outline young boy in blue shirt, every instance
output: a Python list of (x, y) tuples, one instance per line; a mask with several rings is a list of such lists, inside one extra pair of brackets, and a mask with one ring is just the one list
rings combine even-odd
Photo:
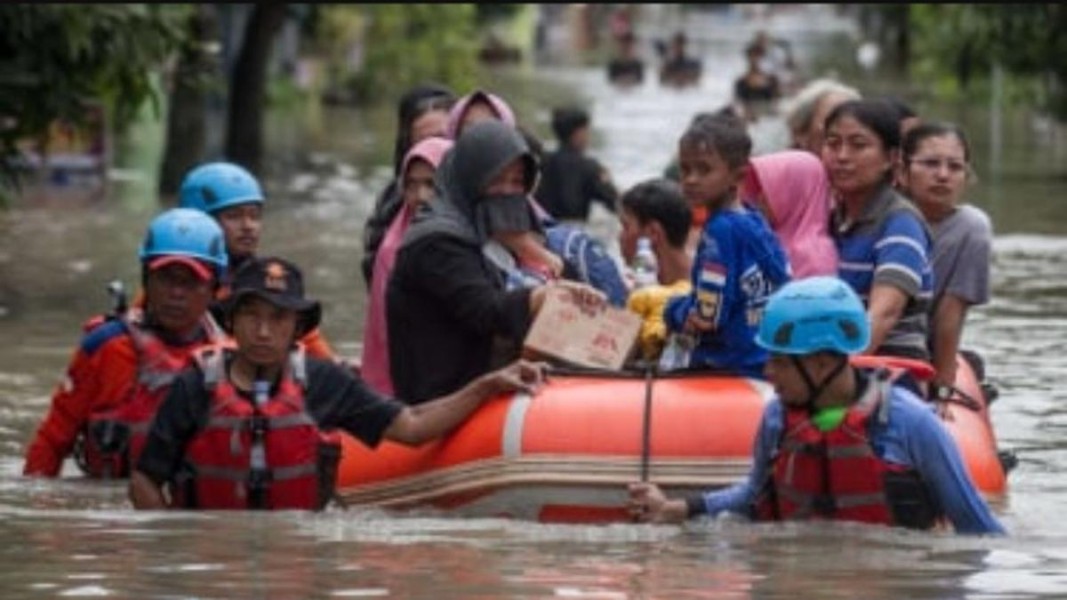
[(689, 367), (718, 369), (760, 378), (768, 353), (754, 342), (764, 306), (770, 294), (791, 278), (788, 260), (779, 242), (761, 214), (741, 204), (736, 192), (745, 175), (752, 144), (743, 122), (727, 115), (709, 115), (696, 118), (679, 140), (679, 167), (683, 194), (690, 205), (707, 208), (709, 217), (704, 226), (694, 259), (691, 276), (692, 293), (669, 300), (664, 316), (669, 331), (686, 333), (694, 337), (696, 343), (690, 356)]

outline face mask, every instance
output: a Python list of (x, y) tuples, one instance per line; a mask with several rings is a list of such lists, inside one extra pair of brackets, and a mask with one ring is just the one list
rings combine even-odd
[(482, 234), (487, 238), (498, 232), (514, 232), (533, 231), (538, 229), (528, 200), (525, 195), (502, 195), (485, 197), (475, 206), (475, 213), (476, 225)]

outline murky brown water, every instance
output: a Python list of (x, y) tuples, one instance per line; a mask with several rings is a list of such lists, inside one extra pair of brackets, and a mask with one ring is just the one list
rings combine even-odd
[[(993, 304), (978, 310), (965, 337), (984, 354), (1003, 395), (991, 409), (1002, 446), (1016, 450), (1021, 464), (1010, 476), (1010, 493), (995, 506), (1012, 537), (990, 540), (849, 526), (756, 526), (730, 519), (677, 527), (632, 526), (555, 526), (488, 519), (461, 520), (433, 514), (399, 515), (370, 510), (331, 511), (321, 514), (146, 514), (130, 511), (123, 485), (83, 481), (71, 465), (58, 481), (21, 479), (22, 453), (77, 339), (81, 320), (107, 307), (104, 284), (115, 276), (136, 285), (135, 250), (151, 212), (127, 201), (89, 208), (16, 208), (0, 217), (0, 482), (0, 597), (293, 597), (548, 598), (984, 598), (1063, 597), (1067, 588), (1067, 523), (1062, 516), (1067, 487), (1067, 396), (1060, 386), (1067, 368), (1067, 210), (1063, 147), (1027, 133), (1028, 121), (1015, 118), (1004, 152), (1005, 172), (995, 178), (984, 174), (972, 197), (993, 215), (997, 232)], [(362, 328), (363, 286), (358, 274), (361, 224), (387, 173), (392, 108), (369, 112), (332, 109), (275, 122), (271, 135), (288, 143), (278, 151), (279, 165), (270, 181), (264, 250), (290, 256), (305, 268), (310, 291), (325, 301), (327, 335), (344, 354), (355, 355)], [(729, 82), (710, 78), (699, 91), (665, 92), (651, 85), (620, 96), (605, 85), (600, 69), (556, 68), (539, 74), (588, 102), (594, 117), (596, 152), (623, 188), (662, 171), (678, 134), (694, 112), (722, 105)], [(541, 133), (547, 133), (547, 104), (560, 92), (524, 75), (500, 74), (492, 82), (518, 99), (519, 115)], [(934, 107), (942, 118), (961, 118), (970, 128), (981, 163), (987, 116), (954, 115), (949, 107)], [(756, 127), (757, 148), (770, 149), (781, 137), (780, 124), (765, 122)], [(610, 236), (615, 225), (604, 215), (597, 215), (597, 231)], [(134, 181), (120, 188), (123, 199), (142, 193)], [(737, 72), (741, 62), (723, 58), (722, 72)]]

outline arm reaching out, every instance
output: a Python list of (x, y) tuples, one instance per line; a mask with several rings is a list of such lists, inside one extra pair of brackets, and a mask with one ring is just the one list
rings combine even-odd
[(407, 407), (399, 414), (385, 432), (383, 437), (408, 445), (415, 446), (443, 435), (462, 423), (485, 401), (500, 394), (516, 391), (535, 393), (545, 380), (546, 363), (519, 360), (507, 366), (479, 377), (460, 390), (420, 405)]

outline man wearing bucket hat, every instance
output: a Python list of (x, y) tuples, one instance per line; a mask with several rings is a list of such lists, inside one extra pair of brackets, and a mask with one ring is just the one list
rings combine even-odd
[(377, 394), (348, 370), (332, 362), (305, 356), (296, 340), (321, 320), (321, 304), (305, 297), (300, 269), (282, 258), (270, 257), (251, 260), (234, 275), (233, 292), (224, 307), (224, 326), (232, 333), (237, 346), (206, 349), (197, 354), (195, 366), (180, 376), (154, 419), (145, 449), (131, 479), (130, 495), (135, 507), (145, 509), (176, 507), (211, 509), (320, 509), (331, 496), (337, 459), (336, 443), (324, 438), (324, 431), (343, 429), (372, 448), (384, 438), (414, 446), (452, 430), (488, 398), (510, 391), (535, 389), (543, 379), (543, 364), (520, 361), (477, 378), (460, 390), (414, 408)]
[[(226, 249), (230, 263), (216, 295), (221, 302), (230, 294), (232, 274), (256, 254), (262, 234), (262, 224), (265, 196), (258, 180), (249, 172), (238, 164), (224, 161), (202, 163), (187, 173), (179, 189), (179, 206), (199, 210), (213, 217), (220, 225), (225, 235)], [(335, 359), (335, 353), (318, 327), (307, 330), (301, 341), (309, 355), (320, 358)], [(216, 313), (222, 308), (219, 303), (213, 309)]]
[(150, 222), (140, 249), (144, 295), (143, 306), (95, 323), (83, 338), (72, 359), (62, 383), (57, 387), (49, 410), (28, 447), (24, 468), (25, 475), (54, 477), (59, 474), (65, 458), (73, 453), (79, 466), (92, 477), (125, 477), (141, 446), (150, 419), (176, 374), (189, 365), (192, 352), (203, 346), (212, 344), (225, 336), (207, 311), (228, 261), (222, 231), (215, 221), (199, 211), (177, 208), (163, 212)]
[(654, 483), (630, 484), (630, 511), (640, 521), (677, 522), (696, 515), (740, 511), (758, 520), (831, 519), (927, 529), (948, 520), (958, 533), (1005, 533), (975, 489), (956, 446), (929, 405), (901, 386), (893, 385), (884, 372), (873, 373), (851, 367), (848, 357), (864, 350), (870, 341), (870, 328), (862, 302), (847, 284), (834, 277), (814, 277), (790, 282), (770, 297), (756, 340), (772, 353), (764, 371), (779, 397), (765, 409), (754, 445), (753, 467), (747, 479), (731, 487), (683, 499), (668, 499)]

